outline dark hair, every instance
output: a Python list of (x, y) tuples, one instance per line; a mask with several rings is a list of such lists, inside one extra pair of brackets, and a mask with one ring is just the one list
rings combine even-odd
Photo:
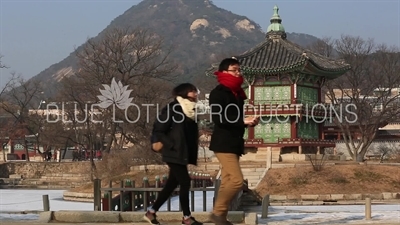
[(223, 59), (219, 65), (218, 71), (222, 72), (222, 71), (226, 70), (224, 71), (228, 70), (229, 66), (236, 65), (240, 65), (239, 61), (235, 58), (231, 57), (233, 58), (227, 58)]
[(179, 96), (183, 98), (187, 98), (187, 96), (189, 92), (198, 91), (197, 87), (190, 83), (183, 83), (175, 87), (172, 91), (173, 98)]

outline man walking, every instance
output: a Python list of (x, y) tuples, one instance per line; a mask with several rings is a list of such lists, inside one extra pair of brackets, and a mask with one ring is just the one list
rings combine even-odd
[(214, 130), (211, 137), (210, 148), (214, 152), (222, 167), (221, 172), (221, 182), (218, 194), (210, 220), (217, 225), (227, 225), (231, 224), (227, 219), (229, 205), (234, 197), (243, 187), (243, 176), (239, 162), (239, 158), (244, 152), (244, 141), (243, 137), (246, 127), (257, 125), (259, 120), (257, 117), (247, 117), (245, 120), (243, 111), (244, 101), (247, 97), (241, 86), (243, 82), (243, 78), (241, 73), (239, 61), (233, 58), (227, 58), (222, 60), (219, 66), (218, 71), (214, 73), (217, 76), (218, 84), (211, 92), (209, 98), (210, 109), (212, 117), (211, 118), (214, 124)]

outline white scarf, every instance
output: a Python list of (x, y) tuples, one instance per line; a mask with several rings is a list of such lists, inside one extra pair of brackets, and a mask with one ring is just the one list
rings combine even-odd
[(193, 102), (187, 99), (183, 98), (179, 96), (175, 97), (181, 106), (185, 115), (189, 118), (193, 120), (195, 119), (195, 112), (196, 102)]

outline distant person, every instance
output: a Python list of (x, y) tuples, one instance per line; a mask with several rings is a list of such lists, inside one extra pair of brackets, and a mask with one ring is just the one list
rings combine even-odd
[(53, 159), (54, 161), (58, 161), (58, 160), (60, 157), (60, 150), (58, 147), (56, 150), (55, 148)]
[(52, 157), (51, 149), (50, 151), (49, 149), (46, 155), (47, 155), (47, 160), (45, 161), (51, 161)]
[(243, 187), (244, 179), (239, 162), (239, 158), (244, 152), (244, 134), (246, 126), (256, 126), (260, 120), (256, 117), (251, 117), (245, 118), (243, 113), (244, 101), (247, 97), (242, 87), (243, 79), (240, 68), (240, 64), (235, 58), (228, 58), (221, 61), (217, 72), (215, 72), (219, 84), (210, 92), (209, 101), (212, 118), (214, 125), (214, 129), (211, 138), (209, 149), (214, 152), (221, 165), (221, 182), (213, 211), (209, 219), (217, 225), (227, 225), (231, 224), (227, 219), (228, 210), (231, 202), (234, 197)]
[(153, 132), (152, 139), (162, 142), (161, 152), (163, 161), (169, 166), (169, 175), (165, 185), (152, 207), (148, 208), (143, 218), (153, 225), (160, 224), (157, 218), (156, 213), (159, 209), (168, 199), (174, 191), (174, 189), (180, 184), (179, 198), (183, 213), (182, 225), (203, 225), (191, 216), (189, 205), (189, 197), (190, 183), (191, 179), (189, 175), (187, 166), (188, 164), (197, 165), (198, 149), (198, 128), (197, 121), (195, 117), (195, 108), (197, 100), (198, 91), (196, 87), (189, 83), (183, 83), (174, 88), (172, 93), (175, 99), (160, 111), (161, 113), (156, 120), (153, 127)]
[(80, 154), (78, 150), (79, 149), (74, 149), (72, 154), (73, 158), (72, 161), (79, 161), (79, 154)]
[(97, 160), (101, 160), (102, 158), (102, 151), (100, 150), (96, 150), (96, 156)]

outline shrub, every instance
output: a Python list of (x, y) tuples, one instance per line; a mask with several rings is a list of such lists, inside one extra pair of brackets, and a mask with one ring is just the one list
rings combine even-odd
[(329, 181), (333, 183), (340, 184), (345, 184), (350, 182), (343, 176), (341, 175), (337, 175), (331, 178), (333, 179), (329, 180)]
[(376, 173), (372, 171), (362, 170), (356, 170), (354, 173), (355, 178), (360, 180), (361, 181), (376, 181), (382, 178), (383, 176), (380, 174)]
[(115, 151), (108, 154), (109, 153), (103, 153), (103, 155), (102, 160), (96, 163), (96, 177), (101, 178), (99, 179), (106, 178), (110, 178), (119, 175), (123, 174), (130, 171), (130, 167), (134, 164), (133, 161), (133, 152), (128, 150), (129, 151), (125, 151), (123, 150), (121, 151)]
[(305, 172), (297, 172), (294, 176), (289, 178), (290, 182), (293, 186), (297, 186), (307, 184), (309, 180), (309, 177), (307, 173)]
[(396, 178), (392, 180), (392, 183), (395, 188), (399, 189), (400, 187), (400, 174), (397, 174)]
[(328, 157), (325, 155), (319, 155), (315, 154), (315, 155), (308, 154), (307, 157), (311, 164), (313, 168), (313, 170), (317, 172), (322, 170)]

